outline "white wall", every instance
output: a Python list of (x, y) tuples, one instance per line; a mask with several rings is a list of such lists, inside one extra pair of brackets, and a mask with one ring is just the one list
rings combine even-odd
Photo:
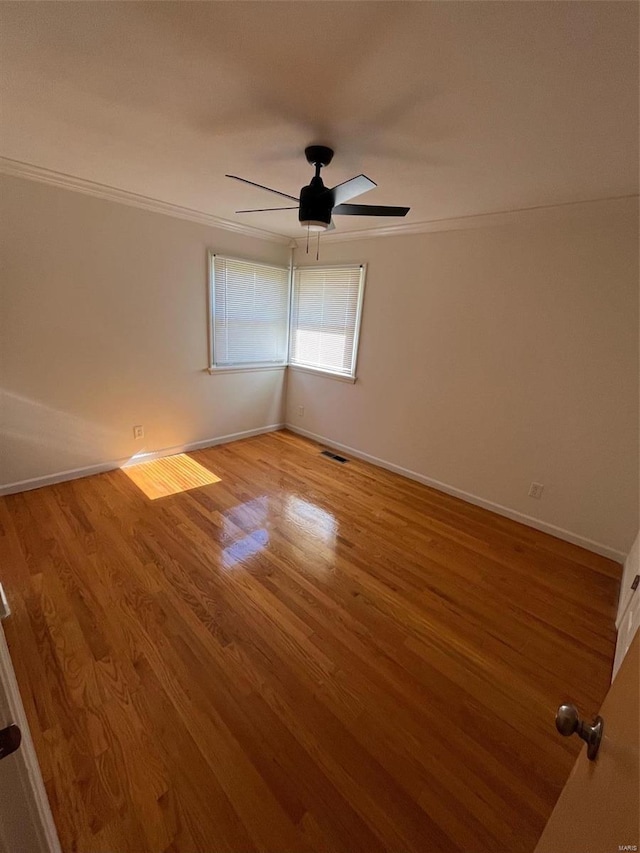
[[(321, 242), (320, 263), (368, 262), (357, 379), (356, 385), (289, 370), (286, 419), (291, 425), (382, 459), (626, 555), (638, 528), (638, 242), (637, 200), (579, 205), (506, 217), (475, 218), (465, 229), (346, 242)], [(545, 484), (542, 501), (527, 497), (531, 481)], [(316, 263), (299, 248), (297, 263)], [(305, 406), (304, 418), (298, 416), (298, 406)]]
[[(0, 486), (132, 456), (142, 451), (154, 451), (280, 423), (283, 416), (284, 370), (212, 376), (208, 374), (207, 311), (207, 249), (273, 262), (288, 262), (288, 247), (21, 179), (3, 177), (0, 186), (0, 219), (2, 238), (0, 321)], [(135, 441), (131, 434), (134, 423), (145, 426), (145, 440)]]

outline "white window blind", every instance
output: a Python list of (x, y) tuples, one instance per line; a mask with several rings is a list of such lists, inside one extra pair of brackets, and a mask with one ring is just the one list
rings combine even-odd
[(286, 364), (287, 356), (287, 335), (289, 300), (289, 269), (215, 255), (212, 258), (212, 295), (213, 367), (227, 367), (253, 365)]
[(364, 283), (364, 266), (350, 266), (320, 267), (300, 267), (295, 270), (290, 328), (290, 345), (289, 360), (290, 364), (355, 378), (357, 343)]

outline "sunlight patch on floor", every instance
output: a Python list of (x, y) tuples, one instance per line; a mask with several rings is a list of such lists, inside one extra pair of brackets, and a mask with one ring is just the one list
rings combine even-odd
[(220, 482), (220, 478), (194, 460), (184, 454), (176, 454), (121, 469), (143, 493), (151, 500), (173, 495), (193, 489)]

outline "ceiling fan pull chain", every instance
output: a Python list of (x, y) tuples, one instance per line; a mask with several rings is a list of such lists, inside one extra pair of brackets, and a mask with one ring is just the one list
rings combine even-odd
[(319, 246), (320, 238), (320, 234), (318, 231), (317, 238), (317, 244), (316, 259), (318, 262), (319, 258)]

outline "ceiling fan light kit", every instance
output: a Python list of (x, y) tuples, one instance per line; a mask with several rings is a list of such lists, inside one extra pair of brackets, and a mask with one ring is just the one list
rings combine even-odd
[[(305, 150), (305, 155), (309, 164), (314, 166), (315, 174), (308, 185), (302, 187), (298, 198), (273, 189), (233, 175), (226, 176), (273, 193), (291, 200), (298, 202), (298, 218), (301, 225), (305, 230), (320, 233), (334, 228), (333, 215), (384, 216), (405, 217), (411, 208), (390, 206), (346, 204), (350, 200), (376, 187), (376, 183), (364, 175), (357, 176), (332, 188), (326, 188), (320, 174), (321, 169), (331, 163), (334, 153), (331, 148), (321, 145), (310, 145)], [(290, 207), (243, 210), (236, 211), (236, 213), (249, 213), (296, 209)]]
[(300, 220), (300, 224), (304, 227), (309, 231), (314, 232), (321, 232), (329, 230), (330, 223), (314, 220), (309, 219), (305, 220)]

